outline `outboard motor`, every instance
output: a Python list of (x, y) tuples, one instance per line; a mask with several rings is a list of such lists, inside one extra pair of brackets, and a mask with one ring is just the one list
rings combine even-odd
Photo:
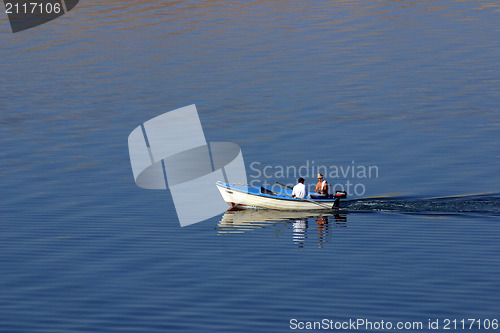
[(337, 197), (340, 198), (346, 198), (347, 196), (346, 191), (335, 191), (334, 197), (335, 195), (336, 199)]
[(332, 208), (337, 208), (339, 207), (339, 203), (340, 199), (346, 198), (347, 196), (346, 192), (344, 191), (335, 191), (334, 198), (334, 203)]

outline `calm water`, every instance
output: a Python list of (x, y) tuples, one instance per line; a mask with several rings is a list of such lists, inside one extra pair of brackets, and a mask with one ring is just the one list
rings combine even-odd
[[(500, 319), (500, 254), (498, 242), (500, 231), (500, 113), (500, 4), (496, 2), (462, 1), (325, 2), (313, 1), (230, 2), (226, 1), (110, 2), (85, 1), (56, 21), (12, 35), (5, 15), (0, 15), (0, 48), (2, 59), (0, 75), (0, 197), (0, 332), (289, 332), (291, 319), (317, 321), (325, 318), (340, 322), (351, 320), (423, 322), (425, 331), (429, 321), (465, 318)], [(369, 177), (329, 177), (332, 184), (350, 181), (364, 191), (360, 197), (398, 194), (391, 198), (349, 202), (339, 215), (314, 216), (273, 212), (229, 212), (188, 227), (180, 228), (169, 191), (146, 191), (134, 185), (126, 139), (135, 127), (156, 115), (193, 103), (197, 105), (207, 140), (235, 142), (241, 147), (250, 179), (260, 183), (295, 182), (296, 174), (276, 175), (279, 166), (375, 166), (379, 172)], [(475, 197), (433, 198), (471, 193), (484, 193)], [(263, 167), (270, 166), (272, 174), (263, 174)]]

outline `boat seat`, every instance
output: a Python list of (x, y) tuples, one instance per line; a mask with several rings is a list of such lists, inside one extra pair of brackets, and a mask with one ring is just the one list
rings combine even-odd
[(276, 196), (277, 195), (273, 192), (261, 186), (261, 193), (265, 194), (272, 195)]
[(322, 194), (314, 193), (310, 193), (310, 198), (313, 199), (329, 199), (333, 198), (333, 196), (329, 194)]

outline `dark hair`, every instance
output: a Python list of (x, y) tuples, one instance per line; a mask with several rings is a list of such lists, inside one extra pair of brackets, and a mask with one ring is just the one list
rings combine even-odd
[(300, 183), (304, 183), (304, 179), (303, 178), (299, 178), (298, 181)]

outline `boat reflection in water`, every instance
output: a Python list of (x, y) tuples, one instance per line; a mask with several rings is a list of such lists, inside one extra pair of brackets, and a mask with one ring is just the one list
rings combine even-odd
[(293, 241), (299, 248), (303, 248), (307, 239), (317, 239), (318, 243), (318, 247), (322, 248), (332, 235), (332, 228), (347, 227), (347, 214), (338, 212), (332, 213), (304, 212), (284, 211), (261, 209), (245, 209), (239, 210), (229, 209), (223, 216), (216, 229), (219, 234), (227, 234), (244, 233), (253, 230), (270, 226), (276, 227), (282, 231), (275, 234), (279, 235), (287, 234), (284, 229), (289, 230)]

